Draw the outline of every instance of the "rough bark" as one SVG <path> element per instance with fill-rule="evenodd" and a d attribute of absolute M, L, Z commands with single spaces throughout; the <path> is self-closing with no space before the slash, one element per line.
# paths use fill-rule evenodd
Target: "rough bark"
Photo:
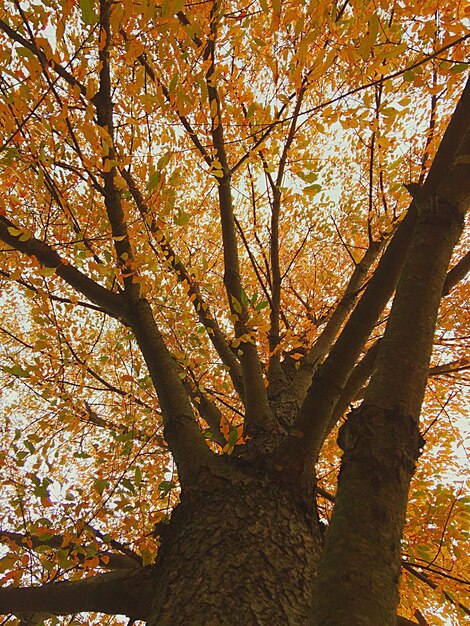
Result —
<path fill-rule="evenodd" d="M 313 580 L 321 548 L 321 532 L 313 506 L 308 508 L 300 496 L 282 483 L 277 476 L 243 470 L 231 473 L 225 478 L 218 478 L 208 474 L 198 490 L 186 492 L 174 513 L 170 526 L 164 536 L 157 563 L 160 582 L 149 621 L 149 626 L 232 626 L 237 623 L 246 626 L 270 626 L 277 624 L 296 626 L 307 625 Z"/>

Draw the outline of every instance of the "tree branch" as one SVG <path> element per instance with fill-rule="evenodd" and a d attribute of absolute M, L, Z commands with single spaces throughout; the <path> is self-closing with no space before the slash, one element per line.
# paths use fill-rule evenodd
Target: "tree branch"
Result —
<path fill-rule="evenodd" d="M 206 329 L 210 340 L 223 363 L 227 366 L 234 387 L 242 399 L 244 392 L 242 373 L 239 362 L 227 341 L 209 307 L 202 296 L 199 286 L 178 256 L 166 238 L 164 231 L 160 228 L 145 201 L 132 176 L 128 170 L 123 168 L 121 172 L 128 185 L 129 190 L 142 217 L 152 233 L 167 261 L 174 271 L 179 282 L 186 286 L 188 297 L 192 302 L 199 320 Z"/>
<path fill-rule="evenodd" d="M 419 567 L 405 561 L 402 561 L 403 568 L 413 576 L 417 578 L 423 582 L 428 586 L 433 589 L 437 589 L 438 585 L 433 581 L 424 573 L 416 570 L 415 567 Z M 460 602 L 456 600 L 445 591 L 443 591 L 443 594 L 450 603 L 457 607 L 461 609 L 468 615 L 470 615 L 470 610 L 467 606 Z"/>
<path fill-rule="evenodd" d="M 0 29 L 12 40 L 31 51 L 38 59 L 42 66 L 46 65 L 50 67 L 63 79 L 72 87 L 77 87 L 82 95 L 86 98 L 86 87 L 65 68 L 58 63 L 52 58 L 47 58 L 43 51 L 38 48 L 35 43 L 28 40 L 8 25 L 7 23 L 0 19 Z"/>
<path fill-rule="evenodd" d="M 206 394 L 200 391 L 200 390 L 194 382 L 186 377 L 184 383 L 193 402 L 199 414 L 207 423 L 212 435 L 211 439 L 222 447 L 227 443 L 221 431 L 222 412 L 214 402 L 208 398 Z"/>
<path fill-rule="evenodd" d="M 0 614 L 13 614 L 24 613 L 26 608 L 29 613 L 48 613 L 58 615 L 65 615 L 83 612 L 96 612 L 114 615 L 120 614 L 137 619 L 148 619 L 154 592 L 152 583 L 154 579 L 151 567 L 122 572 L 112 572 L 80 580 L 46 584 L 38 587 L 6 587 L 0 588 Z"/>
<path fill-rule="evenodd" d="M 343 294 L 327 323 L 312 347 L 307 352 L 301 361 L 300 366 L 288 390 L 285 397 L 296 403 L 299 407 L 304 400 L 313 376 L 331 347 L 343 323 L 355 304 L 368 272 L 388 240 L 384 236 L 380 240 L 371 243 L 360 262 L 356 265 Z"/>
<path fill-rule="evenodd" d="M 272 184 L 273 200 L 271 206 L 270 251 L 272 290 L 270 317 L 270 328 L 268 336 L 270 353 L 268 371 L 268 379 L 271 386 L 285 385 L 285 378 L 281 367 L 280 354 L 278 349 L 280 342 L 280 321 L 281 287 L 282 281 L 279 256 L 279 223 L 282 193 L 281 189 L 290 148 L 294 141 L 299 113 L 306 90 L 305 84 L 299 91 L 291 123 L 280 159 L 276 179 Z"/>
<path fill-rule="evenodd" d="M 465 278 L 470 271 L 470 251 L 468 251 L 457 263 L 448 273 L 446 279 L 443 290 L 443 296 L 447 296 L 456 285 L 456 284 Z"/>
<path fill-rule="evenodd" d="M 217 23 L 220 6 L 219 0 L 214 0 L 211 12 L 211 37 L 207 41 L 204 56 L 210 63 L 206 75 L 206 82 L 211 115 L 211 132 L 216 158 L 214 162 L 218 164 L 217 172 L 218 192 L 223 244 L 224 264 L 224 281 L 231 313 L 235 321 L 234 323 L 236 336 L 239 341 L 240 360 L 243 373 L 246 414 L 245 418 L 246 432 L 251 435 L 258 430 L 271 430 L 275 426 L 268 400 L 257 349 L 247 323 L 249 318 L 240 276 L 237 238 L 234 217 L 231 184 L 231 172 L 228 164 L 223 131 L 221 103 L 215 80 L 215 42 L 217 34 Z"/>
<path fill-rule="evenodd" d="M 99 90 L 91 101 L 95 104 L 98 124 L 109 135 L 109 146 L 103 138 L 102 142 L 105 147 L 103 159 L 104 201 L 109 222 L 111 226 L 114 246 L 126 293 L 131 299 L 139 296 L 140 290 L 140 285 L 133 280 L 136 272 L 133 261 L 133 252 L 129 237 L 127 225 L 122 205 L 120 192 L 114 183 L 117 172 L 114 139 L 113 104 L 111 93 L 110 47 L 112 34 L 110 24 L 110 13 L 114 3 L 107 0 L 100 0 L 99 27 L 100 36 L 99 55 L 100 66 L 99 77 Z"/>
<path fill-rule="evenodd" d="M 409 486 L 423 443 L 419 430 L 419 417 L 427 380 L 436 322 L 448 265 L 454 248 L 463 230 L 465 213 L 470 203 L 470 164 L 466 162 L 466 155 L 470 154 L 470 80 L 454 113 L 461 116 L 460 135 L 452 146 L 448 146 L 451 158 L 437 185 L 434 179 L 413 195 L 418 214 L 413 236 L 398 283 L 390 314 L 377 358 L 375 371 L 368 386 L 363 404 L 350 415 L 340 431 L 338 442 L 343 452 L 335 504 L 319 568 L 311 619 L 320 620 L 327 614 L 334 619 L 347 605 L 351 615 L 366 616 L 371 623 L 387 623 L 393 619 L 398 601 L 398 576 L 400 565 L 400 545 L 405 519 Z M 371 601 L 366 610 L 357 600 L 365 588 L 369 590 Z"/>
<path fill-rule="evenodd" d="M 55 535 L 47 539 L 30 533 L 24 534 L 0 529 L 0 541 L 8 543 L 14 541 L 17 545 L 26 549 L 31 548 L 34 550 L 41 546 L 47 546 L 53 549 L 58 549 L 64 546 L 64 537 L 61 535 Z M 119 554 L 112 552 L 99 550 L 98 554 L 100 561 L 100 567 L 111 570 L 135 569 L 141 565 L 138 555 L 131 556 L 127 554 Z M 81 562 L 85 561 L 87 557 L 84 549 L 83 555 L 80 550 L 81 546 L 73 544 L 65 546 L 77 550 L 77 556 Z"/>
<path fill-rule="evenodd" d="M 133 303 L 133 312 L 129 319 L 129 323 L 145 360 L 159 399 L 162 412 L 164 427 L 164 435 L 175 460 L 182 485 L 198 482 L 200 468 L 203 466 L 209 467 L 214 461 L 215 457 L 207 445 L 198 427 L 192 407 L 180 376 L 180 371 L 176 362 L 169 351 L 154 318 L 150 304 L 143 297 Z"/>
<path fill-rule="evenodd" d="M 356 399 L 358 394 L 373 373 L 376 359 L 379 349 L 381 340 L 377 339 L 352 371 L 345 384 L 341 394 L 332 413 L 331 419 L 327 429 L 327 434 L 329 434 L 339 420 L 346 412 L 350 403 Z"/>
<path fill-rule="evenodd" d="M 120 296 L 106 289 L 91 279 L 59 256 L 57 252 L 47 244 L 31 236 L 4 216 L 0 214 L 0 239 L 10 247 L 31 257 L 35 257 L 45 268 L 54 268 L 56 274 L 76 290 L 81 293 L 102 310 L 121 321 L 125 320 L 127 313 L 127 306 Z"/>
<path fill-rule="evenodd" d="M 212 160 L 209 154 L 192 127 L 187 117 L 182 115 L 179 111 L 177 107 L 175 107 L 177 116 L 187 133 L 189 137 L 203 158 L 207 165 L 211 166 Z M 141 54 L 136 58 L 144 69 L 147 75 L 153 82 L 159 85 L 167 101 L 171 101 L 170 93 L 168 89 L 158 77 L 148 61 L 145 54 Z M 124 29 L 119 30 L 125 41 L 129 41 Z M 178 12 L 178 16 L 183 16 L 187 24 L 189 22 L 182 12 Z"/>

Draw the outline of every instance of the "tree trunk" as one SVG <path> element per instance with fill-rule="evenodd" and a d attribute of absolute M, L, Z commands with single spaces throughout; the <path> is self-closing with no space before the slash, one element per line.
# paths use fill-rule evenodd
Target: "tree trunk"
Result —
<path fill-rule="evenodd" d="M 220 479 L 210 474 L 199 483 L 197 490 L 186 491 L 182 496 L 182 502 L 174 511 L 170 525 L 164 534 L 155 570 L 158 574 L 157 591 L 148 622 L 148 626 L 218 626 L 240 624 L 244 626 L 307 625 L 314 577 L 322 545 L 320 525 L 313 505 L 310 509 L 298 494 L 279 481 L 279 477 L 244 471 Z"/>

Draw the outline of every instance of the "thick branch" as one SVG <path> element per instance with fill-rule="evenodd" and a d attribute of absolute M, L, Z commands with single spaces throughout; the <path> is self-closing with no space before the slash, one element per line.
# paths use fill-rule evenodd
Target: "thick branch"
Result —
<path fill-rule="evenodd" d="M 380 340 L 376 340 L 352 371 L 345 384 L 339 399 L 333 411 L 327 431 L 327 435 L 332 430 L 338 421 L 346 412 L 350 403 L 354 401 L 361 390 L 374 371 L 375 363 L 380 344 Z"/>
<path fill-rule="evenodd" d="M 289 467 L 296 473 L 302 473 L 305 468 L 313 469 L 312 458 L 315 459 L 323 443 L 333 410 L 340 397 L 343 388 L 369 336 L 387 303 L 394 291 L 415 224 L 416 214 L 415 210 L 410 210 L 400 224 L 387 249 L 382 257 L 361 298 L 354 309 L 325 361 L 317 371 L 296 419 L 287 439 L 282 443 L 277 454 L 277 464 L 281 467 Z"/>
<path fill-rule="evenodd" d="M 270 355 L 268 371 L 268 378 L 270 385 L 276 387 L 276 383 L 281 383 L 285 380 L 280 361 L 280 353 L 278 349 L 280 342 L 280 314 L 282 277 L 280 268 L 279 251 L 279 222 L 281 206 L 282 186 L 289 151 L 294 140 L 297 126 L 298 117 L 306 89 L 304 85 L 300 90 L 297 99 L 292 120 L 280 159 L 275 183 L 270 177 L 272 184 L 273 200 L 271 206 L 270 253 L 272 288 L 272 295 L 271 299 L 269 341 Z"/>
<path fill-rule="evenodd" d="M 350 403 L 363 398 L 363 393 L 365 389 L 364 385 L 373 373 L 376 359 L 380 344 L 380 339 L 375 341 L 364 357 L 355 367 L 348 379 L 333 412 L 328 430 L 329 433 L 340 418 L 345 414 Z M 470 359 L 457 359 L 457 360 L 433 367 L 429 369 L 429 376 L 437 376 L 464 370 L 470 368 Z M 455 274 L 454 271 L 466 257 L 464 257 L 454 268 L 447 273 L 445 284 L 455 286 L 466 274 L 459 269 Z M 444 289 L 443 296 L 449 295 L 450 290 Z"/>
<path fill-rule="evenodd" d="M 170 353 L 156 324 L 149 302 L 143 298 L 133 302 L 133 313 L 129 320 L 130 325 L 145 360 L 159 399 L 163 417 L 165 438 L 174 457 L 182 484 L 194 482 L 198 480 L 200 470 L 202 466 L 208 466 L 213 462 L 214 456 L 205 441 L 198 427 L 189 398 L 179 375 L 180 371 L 176 362 Z"/>
<path fill-rule="evenodd" d="M 121 614 L 136 619 L 148 619 L 154 590 L 152 588 L 153 577 L 151 568 L 140 568 L 132 571 L 108 573 L 88 578 L 82 580 L 48 584 L 36 587 L 21 588 L 15 587 L 6 587 L 0 588 L 0 614 L 13 614 L 24 613 L 26 608 L 29 613 L 48 613 L 58 615 L 65 615 L 83 612 L 96 612 L 114 615 Z"/>
<path fill-rule="evenodd" d="M 116 251 L 118 267 L 120 268 L 126 292 L 132 297 L 138 297 L 140 290 L 138 283 L 134 282 L 133 252 L 121 200 L 120 192 L 114 183 L 117 172 L 114 139 L 113 104 L 111 92 L 110 48 L 111 40 L 110 14 L 113 3 L 108 0 L 100 0 L 100 35 L 99 58 L 100 62 L 99 83 L 99 89 L 93 99 L 96 109 L 98 125 L 108 133 L 110 145 L 105 145 L 103 161 L 104 199 L 107 215 L 112 231 L 114 246 Z"/>
<path fill-rule="evenodd" d="M 231 174 L 227 159 L 222 122 L 221 102 L 216 84 L 215 63 L 215 47 L 219 2 L 215 0 L 211 13 L 211 37 L 207 42 L 204 55 L 210 62 L 206 75 L 206 81 L 212 121 L 211 132 L 216 158 L 219 164 L 217 180 L 224 256 L 224 282 L 232 315 L 235 319 L 235 330 L 237 337 L 241 339 L 239 349 L 244 381 L 244 390 L 246 413 L 245 420 L 247 433 L 252 434 L 258 430 L 270 430 L 275 426 L 269 405 L 260 362 L 256 346 L 247 323 L 249 316 L 245 304 L 245 300 L 241 282 L 235 222 L 234 217 L 231 184 Z"/>
<path fill-rule="evenodd" d="M 437 196 L 438 209 L 429 208 L 429 214 L 421 218 L 416 230 L 412 246 L 398 288 L 377 360 L 376 371 L 371 380 L 365 400 L 387 408 L 400 407 L 404 414 L 418 418 L 424 395 L 433 343 L 434 331 L 447 268 L 453 248 L 463 230 L 463 216 L 456 206 Z"/>
<path fill-rule="evenodd" d="M 122 168 L 121 172 L 128 185 L 131 194 L 142 217 L 150 229 L 167 261 L 174 271 L 180 283 L 186 285 L 188 297 L 192 302 L 199 320 L 206 329 L 210 340 L 222 361 L 228 368 L 229 374 L 236 390 L 242 398 L 244 392 L 242 374 L 239 362 L 221 330 L 219 325 L 202 296 L 199 286 L 178 256 L 165 236 L 164 231 L 160 228 L 145 201 L 132 176 L 128 170 Z"/>
<path fill-rule="evenodd" d="M 394 291 L 415 226 L 417 209 L 422 212 L 421 204 L 431 203 L 434 207 L 431 211 L 438 211 L 437 203 L 454 205 L 454 210 L 463 211 L 470 192 L 470 176 L 464 155 L 470 154 L 470 83 L 469 79 L 452 116 L 424 185 L 415 196 L 410 210 L 400 225 L 362 296 L 326 360 L 316 374 L 288 440 L 281 445 L 278 463 L 282 466 L 291 464 L 299 470 L 305 460 L 317 455 L 323 442 L 330 419 L 343 387 L 368 337 L 380 315 Z"/>
<path fill-rule="evenodd" d="M 57 252 L 47 244 L 31 236 L 25 241 L 21 241 L 23 237 L 23 231 L 7 218 L 0 214 L 0 239 L 12 248 L 31 257 L 35 257 L 45 268 L 55 268 L 55 273 L 75 289 L 86 297 L 93 303 L 112 316 L 122 320 L 126 318 L 127 309 L 121 297 L 98 284 L 59 256 Z M 20 234 L 12 234 L 14 232 Z"/>
<path fill-rule="evenodd" d="M 405 518 L 409 486 L 423 442 L 419 433 L 419 416 L 424 395 L 432 350 L 434 333 L 448 265 L 454 248 L 463 230 L 465 213 L 470 203 L 470 165 L 458 157 L 470 154 L 470 97 L 467 113 L 463 118 L 460 130 L 461 141 L 450 147 L 451 158 L 439 185 L 413 189 L 418 218 L 376 361 L 376 368 L 367 389 L 364 402 L 359 409 L 351 413 L 340 431 L 338 443 L 344 451 L 334 508 L 319 569 L 311 619 L 321 622 L 324 615 L 342 624 L 347 606 L 349 621 L 354 622 L 359 616 L 371 623 L 391 624 L 395 621 L 400 565 L 400 544 Z M 360 600 L 367 588 L 371 601 L 365 607 Z"/>

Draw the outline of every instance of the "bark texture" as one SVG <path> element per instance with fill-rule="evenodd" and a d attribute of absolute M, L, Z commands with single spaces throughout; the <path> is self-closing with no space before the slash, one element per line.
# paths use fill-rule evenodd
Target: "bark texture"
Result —
<path fill-rule="evenodd" d="M 148 624 L 152 626 L 232 626 L 236 624 L 247 626 L 307 626 L 313 584 L 322 542 L 319 524 L 313 508 L 309 509 L 298 495 L 274 477 L 243 471 L 228 479 L 208 476 L 199 489 L 183 494 L 182 502 L 174 512 L 170 527 L 164 536 L 156 566 L 160 580 Z"/>
<path fill-rule="evenodd" d="M 400 574 L 400 544 L 407 500 L 408 487 L 422 443 L 415 420 L 396 411 L 385 411 L 375 406 L 364 406 L 351 414 L 340 434 L 339 442 L 344 451 L 334 515 L 326 536 L 326 543 L 316 591 L 312 621 L 315 626 L 394 626 L 396 622 L 396 607 L 398 603 L 398 586 Z M 333 608 L 333 598 L 342 598 Z"/>

